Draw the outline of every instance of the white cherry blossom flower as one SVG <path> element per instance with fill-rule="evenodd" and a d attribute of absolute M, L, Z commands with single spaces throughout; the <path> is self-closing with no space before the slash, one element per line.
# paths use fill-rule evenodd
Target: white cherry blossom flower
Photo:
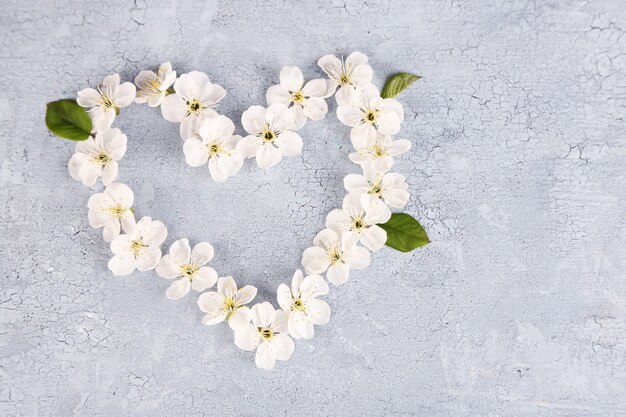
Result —
<path fill-rule="evenodd" d="M 286 284 L 282 284 L 278 287 L 277 296 L 278 302 L 282 310 L 289 312 L 288 325 L 288 329 L 291 336 L 296 339 L 311 339 L 314 334 L 314 325 L 322 325 L 327 324 L 330 318 L 330 307 L 325 301 L 317 299 L 318 296 L 325 295 L 329 292 L 328 283 L 319 275 L 310 275 L 304 278 L 302 271 L 297 270 L 294 275 L 292 280 L 291 289 Z"/>
<path fill-rule="evenodd" d="M 90 226 L 94 228 L 103 228 L 103 237 L 106 242 L 110 242 L 119 235 L 121 227 L 126 233 L 135 226 L 135 220 L 134 215 L 131 209 L 134 201 L 134 196 L 132 191 L 127 185 L 120 183 L 112 183 L 101 193 L 95 194 L 91 196 L 88 202 L 88 206 L 89 210 L 88 215 Z"/>
<path fill-rule="evenodd" d="M 193 136 L 198 130 L 203 120 L 210 117 L 214 117 L 218 114 L 214 109 L 217 105 L 226 95 L 226 91 L 219 85 L 211 83 L 208 77 L 205 73 L 197 71 L 193 71 L 182 75 L 175 81 L 174 86 L 175 94 L 171 94 L 166 96 L 161 105 L 162 114 L 165 119 L 171 122 L 180 122 L 180 133 L 182 138 L 186 139 Z"/>
<path fill-rule="evenodd" d="M 272 369 L 276 360 L 284 361 L 289 359 L 293 352 L 295 347 L 293 341 L 288 335 L 288 326 L 287 322 L 289 313 L 281 310 L 276 311 L 268 301 L 252 306 L 251 315 L 252 323 L 248 323 L 240 328 L 235 330 L 235 342 L 236 346 L 243 350 L 252 351 L 256 349 L 255 363 L 259 368 L 268 369 Z"/>
<path fill-rule="evenodd" d="M 408 140 L 404 139 L 393 140 L 393 137 L 370 132 L 370 134 L 361 134 L 351 135 L 351 140 L 356 152 L 350 154 L 349 157 L 352 162 L 359 164 L 363 168 L 364 172 L 371 170 L 382 173 L 386 172 L 392 167 L 394 162 L 393 157 L 401 155 L 410 149 L 412 143 Z"/>
<path fill-rule="evenodd" d="M 202 323 L 206 325 L 214 325 L 227 319 L 231 329 L 235 330 L 249 323 L 251 318 L 251 310 L 245 305 L 252 301 L 256 295 L 257 290 L 254 286 L 248 285 L 238 289 L 235 281 L 231 275 L 226 277 L 219 277 L 217 285 L 217 291 L 208 292 L 201 294 L 197 302 L 200 309 L 207 314 L 202 318 Z"/>
<path fill-rule="evenodd" d="M 126 151 L 127 143 L 127 136 L 121 133 L 120 129 L 114 128 L 96 132 L 85 140 L 77 143 L 75 148 L 75 152 L 68 164 L 69 171 L 72 178 L 82 181 L 85 186 L 93 186 L 99 177 L 102 177 L 102 181 L 105 186 L 109 185 L 117 178 L 118 172 L 118 161 L 122 158 Z"/>
<path fill-rule="evenodd" d="M 213 257 L 214 251 L 213 246 L 206 242 L 201 242 L 197 244 L 191 249 L 189 242 L 185 237 L 176 241 L 172 244 L 169 250 L 169 254 L 164 255 L 160 260 L 156 268 L 156 273 L 160 276 L 167 279 L 176 279 L 165 292 L 168 299 L 179 299 L 188 293 L 192 288 L 196 291 L 201 292 L 209 288 L 215 284 L 218 278 L 217 273 L 213 268 L 205 266 Z"/>
<path fill-rule="evenodd" d="M 252 106 L 243 113 L 242 118 L 243 127 L 250 135 L 242 139 L 237 146 L 237 150 L 244 156 L 248 158 L 256 157 L 257 164 L 262 169 L 267 169 L 277 164 L 285 156 L 295 156 L 301 154 L 303 143 L 301 137 L 296 133 L 290 130 L 293 125 L 293 113 L 283 104 L 273 104 L 266 108 L 259 106 Z"/>
<path fill-rule="evenodd" d="M 333 84 L 340 87 L 335 96 L 338 106 L 344 106 L 348 104 L 352 101 L 357 90 L 371 84 L 373 73 L 372 69 L 368 64 L 368 60 L 367 56 L 360 52 L 355 51 L 350 54 L 345 61 L 341 60 L 333 55 L 326 55 L 318 60 L 318 64 L 323 71 L 327 74 Z"/>
<path fill-rule="evenodd" d="M 136 90 L 135 85 L 129 82 L 125 82 L 120 85 L 120 75 L 116 73 L 107 76 L 97 90 L 92 88 L 87 88 L 82 90 L 77 93 L 77 102 L 80 106 L 90 108 L 99 107 L 113 117 L 119 113 L 119 109 L 127 106 L 131 104 L 135 98 Z"/>
<path fill-rule="evenodd" d="M 237 135 L 233 135 L 235 127 L 232 121 L 226 116 L 220 115 L 213 118 L 204 120 L 199 130 L 200 139 L 193 137 L 189 138 L 185 141 L 183 149 L 186 161 L 190 166 L 196 167 L 208 163 L 209 170 L 212 178 L 218 182 L 223 182 L 229 177 L 237 173 L 243 164 L 243 158 L 236 149 L 236 145 L 242 138 Z"/>
<path fill-rule="evenodd" d="M 266 97 L 268 105 L 280 103 L 290 107 L 294 117 L 294 124 L 293 128 L 297 130 L 303 127 L 308 117 L 313 120 L 320 120 L 324 118 L 328 109 L 325 98 L 332 94 L 334 90 L 334 85 L 329 90 L 329 83 L 324 79 L 315 79 L 304 84 L 304 78 L 300 68 L 293 66 L 286 66 L 280 72 L 280 84 L 272 86 L 267 90 Z"/>
<path fill-rule="evenodd" d="M 370 85 L 358 90 L 352 103 L 337 107 L 337 115 L 340 121 L 344 124 L 352 127 L 352 135 L 369 135 L 373 134 L 377 131 L 384 135 L 392 135 L 398 133 L 401 123 L 404 119 L 404 114 L 402 105 L 394 99 L 390 98 L 385 99 L 381 98 L 378 90 L 374 85 Z"/>
<path fill-rule="evenodd" d="M 314 239 L 314 246 L 307 248 L 303 253 L 302 264 L 305 268 L 306 272 L 312 274 L 320 274 L 327 271 L 327 279 L 335 285 L 340 285 L 348 281 L 350 268 L 356 270 L 365 268 L 370 265 L 370 256 L 368 250 L 361 246 L 357 245 L 358 236 L 355 234 L 346 234 L 340 235 L 331 229 L 324 229 L 317 234 Z"/>
<path fill-rule="evenodd" d="M 136 269 L 142 272 L 154 269 L 157 265 L 161 257 L 161 251 L 160 246 L 167 237 L 167 230 L 165 226 L 162 222 L 154 220 L 146 216 L 141 219 L 126 234 L 122 234 L 116 237 L 111 243 L 111 249 L 114 255 L 110 260 L 107 267 L 116 275 L 129 275 Z"/>
<path fill-rule="evenodd" d="M 365 193 L 376 196 L 381 199 L 390 207 L 399 209 L 404 207 L 407 203 L 410 196 L 408 192 L 408 186 L 405 181 L 405 177 L 398 173 L 387 173 L 383 174 L 372 170 L 365 170 L 364 175 L 356 174 L 349 174 L 344 179 L 344 186 L 349 193 L 353 193 L 360 194 Z"/>
<path fill-rule="evenodd" d="M 135 79 L 135 84 L 138 88 L 135 100 L 136 103 L 147 103 L 151 107 L 156 107 L 160 105 L 165 98 L 166 94 L 168 88 L 173 85 L 176 79 L 176 71 L 173 70 L 169 61 L 160 65 L 156 73 L 150 70 L 141 70 Z"/>
<path fill-rule="evenodd" d="M 326 227 L 334 230 L 341 234 L 347 234 L 349 239 L 357 239 L 365 246 L 374 252 L 382 248 L 386 242 L 387 236 L 386 231 L 377 225 L 387 222 L 391 216 L 390 210 L 380 199 L 368 194 L 347 194 L 343 201 L 342 209 L 335 209 L 328 214 L 326 221 Z"/>

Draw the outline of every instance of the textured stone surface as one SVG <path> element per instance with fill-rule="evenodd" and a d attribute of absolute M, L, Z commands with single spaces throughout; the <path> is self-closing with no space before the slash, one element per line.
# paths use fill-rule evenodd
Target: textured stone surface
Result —
<path fill-rule="evenodd" d="M 626 218 L 626 128 L 626 15 L 622 1 L 386 1 L 272 2 L 92 2 L 6 0 L 0 18 L 0 273 L 0 416 L 340 415 L 345 416 L 626 416 Z M 236 349 L 227 326 L 203 327 L 193 294 L 177 303 L 164 298 L 168 282 L 150 273 L 115 278 L 107 269 L 108 247 L 87 223 L 86 202 L 92 191 L 69 178 L 66 166 L 73 144 L 52 137 L 43 124 L 45 103 L 98 83 L 106 74 L 117 70 L 126 79 L 169 58 L 179 72 L 202 69 L 229 92 L 219 109 L 237 122 L 248 105 L 260 104 L 282 65 L 300 65 L 308 78 L 321 76 L 314 62 L 325 53 L 347 54 L 354 49 L 369 54 L 378 86 L 394 70 L 409 70 L 425 77 L 400 97 L 408 115 L 401 134 L 415 145 L 396 167 L 407 176 L 413 196 L 407 209 L 423 222 L 434 243 L 409 255 L 381 250 L 370 269 L 354 274 L 350 282 L 329 294 L 333 318 L 311 341 L 299 341 L 292 359 L 269 372 L 256 369 L 252 354 Z M 207 170 L 185 165 L 176 127 L 145 105 L 125 109 L 116 124 L 129 135 L 129 149 L 120 166 L 120 179 L 135 189 L 137 213 L 164 220 L 170 231 L 166 246 L 179 237 L 211 241 L 216 249 L 215 269 L 260 288 L 258 300 L 273 300 L 277 285 L 290 279 L 304 249 L 343 195 L 342 177 L 357 170 L 348 160 L 348 129 L 336 120 L 334 102 L 326 120 L 305 126 L 303 157 L 290 158 L 265 174 L 250 162 L 225 185 L 212 183 Z"/>

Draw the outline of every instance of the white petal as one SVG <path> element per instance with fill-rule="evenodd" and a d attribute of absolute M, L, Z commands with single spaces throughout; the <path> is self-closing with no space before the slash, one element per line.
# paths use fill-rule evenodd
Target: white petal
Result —
<path fill-rule="evenodd" d="M 235 127 L 231 119 L 222 115 L 218 115 L 218 116 L 204 120 L 199 128 L 199 135 L 206 140 L 212 140 L 223 139 L 229 137 L 234 133 Z"/>
<path fill-rule="evenodd" d="M 358 51 L 354 51 L 347 57 L 345 63 L 347 68 L 353 68 L 359 66 L 364 65 L 368 63 L 368 57 L 364 54 Z"/>
<path fill-rule="evenodd" d="M 120 108 L 123 108 L 129 105 L 134 101 L 136 93 L 136 89 L 135 85 L 129 82 L 125 82 L 119 86 L 117 92 L 116 96 L 114 100 L 116 105 Z"/>
<path fill-rule="evenodd" d="M 398 139 L 400 140 L 395 140 L 388 145 L 387 152 L 392 156 L 398 156 L 408 151 L 411 147 L 411 141 L 404 139 Z"/>
<path fill-rule="evenodd" d="M 309 308 L 309 316 L 315 325 L 323 325 L 328 323 L 330 318 L 330 308 L 328 304 L 323 300 L 315 299 L 308 304 Z"/>
<path fill-rule="evenodd" d="M 92 107 L 99 106 L 101 98 L 100 93 L 96 90 L 92 88 L 86 88 L 81 90 L 77 93 L 77 102 L 80 106 L 85 107 Z"/>
<path fill-rule="evenodd" d="M 201 242 L 196 244 L 191 252 L 191 259 L 194 264 L 200 266 L 204 265 L 212 259 L 214 255 L 214 249 L 212 245 L 206 242 Z"/>
<path fill-rule="evenodd" d="M 290 92 L 294 92 L 300 90 L 304 83 L 303 75 L 301 71 L 298 67 L 292 66 L 284 66 L 280 72 L 280 85 Z"/>
<path fill-rule="evenodd" d="M 269 87 L 266 93 L 266 100 L 268 105 L 277 103 L 281 103 L 286 105 L 290 104 L 291 100 L 291 95 L 289 91 L 280 85 L 274 85 Z"/>
<path fill-rule="evenodd" d="M 174 242 L 171 246 L 169 250 L 170 255 L 172 256 L 174 260 L 183 263 L 188 263 L 191 255 L 191 250 L 188 239 L 183 238 Z"/>
<path fill-rule="evenodd" d="M 203 87 L 200 94 L 209 105 L 213 106 L 215 105 L 224 98 L 226 94 L 226 90 L 218 84 L 207 82 Z"/>
<path fill-rule="evenodd" d="M 238 290 L 234 298 L 237 303 L 242 304 L 247 304 L 251 302 L 255 297 L 257 293 L 257 288 L 251 285 L 246 285 Z"/>
<path fill-rule="evenodd" d="M 154 269 L 158 264 L 161 257 L 161 250 L 155 246 L 151 246 L 143 250 L 136 259 L 137 269 L 142 272 Z"/>
<path fill-rule="evenodd" d="M 324 279 L 319 275 L 310 275 L 305 277 L 300 288 L 300 292 L 303 298 L 308 299 L 317 297 L 322 295 L 326 295 L 329 291 L 328 285 Z"/>
<path fill-rule="evenodd" d="M 265 119 L 265 115 L 266 109 L 261 106 L 250 106 L 247 110 L 243 112 L 241 120 L 243 126 L 246 131 L 250 134 L 257 134 L 262 130 Z"/>
<path fill-rule="evenodd" d="M 185 156 L 185 160 L 187 164 L 193 167 L 197 167 L 207 163 L 208 157 L 208 153 L 206 148 L 199 139 L 195 138 L 190 138 L 184 141 L 183 150 Z"/>
<path fill-rule="evenodd" d="M 220 156 L 216 158 L 212 158 L 209 162 L 209 168 L 212 176 L 215 181 L 222 182 L 226 179 L 234 175 L 239 171 L 243 164 L 243 160 L 241 156 L 237 154 L 233 154 L 230 156 Z M 220 178 L 223 181 L 219 181 Z"/>
<path fill-rule="evenodd" d="M 350 223 L 350 219 L 348 215 L 344 211 L 340 209 L 335 209 L 328 214 L 325 224 L 327 228 L 332 229 L 339 233 L 344 232 L 349 228 Z"/>
<path fill-rule="evenodd" d="M 370 185 L 365 176 L 357 174 L 349 174 L 344 177 L 344 186 L 347 191 L 351 193 L 355 193 L 359 194 L 368 192 L 370 188 Z"/>
<path fill-rule="evenodd" d="M 371 262 L 369 252 L 365 248 L 357 245 L 354 249 L 345 255 L 345 260 L 349 267 L 356 270 L 365 268 L 369 266 Z"/>
<path fill-rule="evenodd" d="M 267 143 L 262 145 L 257 152 L 256 157 L 257 165 L 262 169 L 268 169 L 273 166 L 279 163 L 282 158 L 281 150 L 275 147 L 271 143 Z"/>
<path fill-rule="evenodd" d="M 330 266 L 327 273 L 327 279 L 335 285 L 339 285 L 343 284 L 348 281 L 349 273 L 349 266 L 341 262 L 339 262 Z"/>
<path fill-rule="evenodd" d="M 214 291 L 206 292 L 200 295 L 197 302 L 199 308 L 204 312 L 211 312 L 219 310 L 224 306 L 225 299 L 222 295 Z"/>
<path fill-rule="evenodd" d="M 114 275 L 122 276 L 131 274 L 135 269 L 135 263 L 131 253 L 127 255 L 116 255 L 111 258 L 108 263 L 108 267 Z"/>
<path fill-rule="evenodd" d="M 216 282 L 218 278 L 218 274 L 213 268 L 207 267 L 201 267 L 194 275 L 191 285 L 193 290 L 196 291 L 201 292 L 213 286 Z"/>
<path fill-rule="evenodd" d="M 257 327 L 269 327 L 274 319 L 276 315 L 274 307 L 268 302 L 261 302 L 263 303 L 255 304 L 252 308 L 252 320 L 253 324 Z"/>
<path fill-rule="evenodd" d="M 277 360 L 283 361 L 288 360 L 291 356 L 295 348 L 293 341 L 290 337 L 284 334 L 278 334 L 273 337 L 270 341 L 271 347 Z"/>
<path fill-rule="evenodd" d="M 313 120 L 322 120 L 326 115 L 328 109 L 326 101 L 322 98 L 312 97 L 307 99 L 304 106 L 304 110 L 306 115 Z"/>
<path fill-rule="evenodd" d="M 345 125 L 353 127 L 357 126 L 361 123 L 363 116 L 363 112 L 358 108 L 354 106 L 350 105 L 340 106 L 337 109 L 337 116 L 341 122 Z"/>
<path fill-rule="evenodd" d="M 326 271 L 330 264 L 328 257 L 325 251 L 321 248 L 317 246 L 313 246 L 308 248 L 303 252 L 302 263 L 307 273 L 319 274 Z"/>
<path fill-rule="evenodd" d="M 302 93 L 307 97 L 313 97 L 322 98 L 326 97 L 329 89 L 327 79 L 315 79 L 306 83 L 306 85 L 302 89 Z"/>
<path fill-rule="evenodd" d="M 260 341 L 260 337 L 259 333 L 255 327 L 249 324 L 235 331 L 235 342 L 236 346 L 243 350 L 250 351 L 254 350 L 258 345 Z"/>
<path fill-rule="evenodd" d="M 363 244 L 373 252 L 377 251 L 383 247 L 387 239 L 387 235 L 385 230 L 376 225 L 375 225 L 361 231 L 360 236 L 360 240 Z"/>
<path fill-rule="evenodd" d="M 121 229 L 119 221 L 110 219 L 104 226 L 103 233 L 103 240 L 106 242 L 112 242 L 112 240 L 120 234 L 120 229 Z"/>
<path fill-rule="evenodd" d="M 250 322 L 252 313 L 248 307 L 240 307 L 231 313 L 230 318 L 229 316 L 228 323 L 230 328 L 236 331 L 247 326 Z"/>
<path fill-rule="evenodd" d="M 350 79 L 352 83 L 356 86 L 364 86 L 372 82 L 373 72 L 371 66 L 367 65 L 360 65 L 355 68 L 350 75 Z"/>
<path fill-rule="evenodd" d="M 171 122 L 181 122 L 184 118 L 187 111 L 187 107 L 184 100 L 179 96 L 175 94 L 170 94 L 165 98 L 161 104 L 161 108 L 162 116 L 167 120 Z"/>
<path fill-rule="evenodd" d="M 291 292 L 289 288 L 286 284 L 280 284 L 277 290 L 277 300 L 280 307 L 284 310 L 289 310 L 292 306 L 293 300 Z"/>
<path fill-rule="evenodd" d="M 290 131 L 285 131 L 280 133 L 275 140 L 276 144 L 284 156 L 296 156 L 302 153 L 303 142 L 300 136 L 294 132 Z"/>
<path fill-rule="evenodd" d="M 325 55 L 318 60 L 318 65 L 330 78 L 335 80 L 339 82 L 338 77 L 342 71 L 343 65 L 340 59 L 333 55 Z"/>
<path fill-rule="evenodd" d="M 166 254 L 160 259 L 159 263 L 156 268 L 156 273 L 161 277 L 169 279 L 174 279 L 180 275 L 180 266 L 170 254 Z"/>
<path fill-rule="evenodd" d="M 391 135 L 395 134 L 399 132 L 400 128 L 401 121 L 395 113 L 391 112 L 381 112 L 377 118 L 376 122 L 378 130 L 381 134 L 386 135 Z"/>
<path fill-rule="evenodd" d="M 107 186 L 114 182 L 117 178 L 118 174 L 118 161 L 109 161 L 104 167 L 101 172 L 103 185 Z"/>
<path fill-rule="evenodd" d="M 245 137 L 238 142 L 236 146 L 236 151 L 244 157 L 249 158 L 255 157 L 262 145 L 262 140 L 258 136 L 250 135 Z"/>
<path fill-rule="evenodd" d="M 269 342 L 265 341 L 260 344 L 257 350 L 255 358 L 255 362 L 258 367 L 262 369 L 272 369 L 274 366 L 276 358 L 275 356 L 275 352 L 273 351 Z"/>
<path fill-rule="evenodd" d="M 170 285 L 166 291 L 166 298 L 175 300 L 181 298 L 189 292 L 191 285 L 188 278 L 184 277 L 175 281 Z"/>
<path fill-rule="evenodd" d="M 218 280 L 217 287 L 218 293 L 227 298 L 231 298 L 231 299 L 235 297 L 237 293 L 237 286 L 235 280 L 231 275 L 226 277 L 220 277 Z"/>
<path fill-rule="evenodd" d="M 272 129 L 280 131 L 288 130 L 293 127 L 293 114 L 284 104 L 276 103 L 268 107 L 265 114 L 265 121 L 270 125 Z"/>

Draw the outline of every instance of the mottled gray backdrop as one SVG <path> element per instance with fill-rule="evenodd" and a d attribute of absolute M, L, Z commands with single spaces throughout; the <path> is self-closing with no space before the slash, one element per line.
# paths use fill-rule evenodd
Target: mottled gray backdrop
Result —
<path fill-rule="evenodd" d="M 320 2 L 178 1 L 4 1 L 0 18 L 0 412 L 2 416 L 407 416 L 626 416 L 626 137 L 626 14 L 623 1 L 484 1 L 337 0 Z M 164 297 L 168 282 L 151 273 L 116 278 L 105 267 L 110 253 L 99 232 L 88 227 L 86 204 L 92 191 L 70 178 L 66 167 L 74 145 L 51 135 L 44 126 L 45 103 L 97 84 L 113 70 L 129 81 L 140 71 L 170 59 L 179 73 L 200 69 L 229 91 L 219 109 L 238 123 L 247 106 L 264 103 L 264 93 L 284 65 L 298 65 L 308 78 L 322 76 L 315 63 L 324 53 L 347 54 L 356 49 L 369 55 L 378 86 L 395 70 L 413 71 L 425 77 L 399 97 L 407 110 L 401 135 L 415 145 L 396 165 L 407 177 L 413 195 L 406 210 L 422 221 L 433 243 L 408 255 L 386 249 L 376 254 L 372 267 L 328 295 L 333 319 L 309 341 L 299 341 L 292 359 L 269 372 L 256 369 L 252 354 L 235 348 L 227 326 L 203 327 L 195 293 L 176 303 Z M 158 110 L 136 105 L 124 110 L 117 123 L 129 136 L 128 151 L 120 166 L 120 179 L 136 191 L 136 213 L 162 219 L 170 229 L 166 246 L 179 237 L 213 242 L 216 250 L 215 269 L 259 288 L 259 300 L 273 300 L 278 284 L 289 281 L 301 255 L 343 194 L 342 177 L 358 168 L 349 162 L 348 128 L 336 121 L 334 101 L 324 122 L 308 124 L 301 132 L 305 142 L 303 156 L 285 159 L 277 168 L 262 173 L 252 162 L 225 184 L 212 183 L 207 169 L 186 166 L 177 127 L 161 118 Z"/>

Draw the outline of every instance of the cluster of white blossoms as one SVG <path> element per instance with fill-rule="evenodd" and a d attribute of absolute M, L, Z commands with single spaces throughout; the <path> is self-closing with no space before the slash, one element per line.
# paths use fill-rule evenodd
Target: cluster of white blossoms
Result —
<path fill-rule="evenodd" d="M 202 324 L 213 325 L 226 321 L 234 333 L 234 342 L 241 350 L 256 351 L 256 365 L 261 368 L 271 369 L 277 360 L 288 360 L 294 351 L 294 339 L 311 339 L 314 335 L 314 327 L 328 323 L 330 319 L 330 306 L 320 298 L 329 292 L 328 282 L 338 286 L 347 282 L 351 271 L 369 267 L 372 253 L 382 248 L 388 238 L 385 230 L 379 226 L 391 218 L 391 209 L 403 209 L 409 198 L 408 187 L 402 174 L 390 172 L 396 157 L 411 148 L 408 140 L 394 140 L 404 116 L 402 106 L 395 99 L 383 99 L 372 81 L 373 72 L 364 53 L 354 52 L 344 60 L 328 54 L 317 62 L 329 78 L 306 81 L 298 67 L 285 67 L 280 72 L 280 83 L 269 88 L 266 93 L 267 107 L 253 105 L 242 114 L 241 123 L 246 133 L 243 137 L 235 134 L 235 123 L 215 110 L 227 92 L 202 72 L 194 71 L 178 76 L 168 61 L 155 71 L 140 71 L 133 84 L 128 82 L 121 84 L 119 74 L 108 75 L 97 89 L 88 88 L 78 92 L 78 103 L 86 108 L 95 128 L 88 139 L 79 143 L 68 165 L 71 176 L 91 187 L 101 178 L 105 190 L 89 198 L 89 224 L 95 228 L 103 228 L 103 239 L 110 244 L 113 255 L 107 266 L 116 275 L 128 275 L 135 271 L 155 270 L 159 276 L 172 281 L 165 294 L 170 299 L 180 299 L 192 290 L 201 293 L 196 304 L 205 313 Z M 167 229 L 163 223 L 146 216 L 136 221 L 133 191 L 127 186 L 117 181 L 118 163 L 126 151 L 127 137 L 111 125 L 119 111 L 133 101 L 159 107 L 165 120 L 179 123 L 186 163 L 194 167 L 207 164 L 213 181 L 221 182 L 238 172 L 246 158 L 255 158 L 260 169 L 267 169 L 279 163 L 283 157 L 299 155 L 303 147 L 303 140 L 296 132 L 309 120 L 322 120 L 328 112 L 327 98 L 335 94 L 338 120 L 352 128 L 350 138 L 355 150 L 348 157 L 361 168 L 361 173 L 348 175 L 343 179 L 347 193 L 340 208 L 331 211 L 326 218 L 326 228 L 317 233 L 311 246 L 304 251 L 301 261 L 304 271 L 296 270 L 290 285 L 280 284 L 277 291 L 278 310 L 268 302 L 253 303 L 258 290 L 249 284 L 239 287 L 232 276 L 221 277 L 208 264 L 214 256 L 213 246 L 205 241 L 192 246 L 185 237 L 172 243 L 167 254 L 162 254 L 161 246 L 167 237 Z"/>

